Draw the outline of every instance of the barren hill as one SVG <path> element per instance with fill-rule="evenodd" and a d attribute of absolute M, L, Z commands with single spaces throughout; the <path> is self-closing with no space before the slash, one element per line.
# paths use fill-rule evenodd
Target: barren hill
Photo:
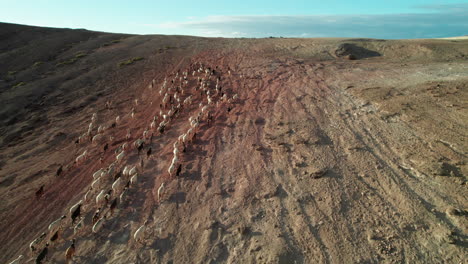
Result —
<path fill-rule="evenodd" d="M 0 229 L 0 263 L 8 263 L 22 253 L 25 263 L 33 263 L 48 242 L 47 262 L 66 263 L 65 252 L 75 238 L 74 263 L 464 263 L 468 244 L 467 162 L 468 40 L 292 39 L 288 38 L 248 39 L 201 38 L 185 36 L 130 35 L 0 24 Z M 67 216 L 49 231 L 49 224 L 63 215 Z M 34 253 L 29 244 L 46 232 L 44 239 L 34 244 Z M 135 168 L 137 175 L 126 173 L 125 168 Z M 94 175 L 101 167 L 105 173 Z M 142 234 L 137 242 L 135 233 Z"/>

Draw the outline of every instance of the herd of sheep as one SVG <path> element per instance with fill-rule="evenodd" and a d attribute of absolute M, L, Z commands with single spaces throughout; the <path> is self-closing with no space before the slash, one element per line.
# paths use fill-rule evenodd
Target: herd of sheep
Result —
<path fill-rule="evenodd" d="M 211 124 L 217 111 L 231 111 L 233 105 L 238 98 L 237 93 L 229 96 L 227 91 L 221 87 L 221 70 L 207 67 L 200 63 L 192 63 L 190 67 L 184 71 L 178 71 L 169 78 L 165 78 L 158 91 L 155 91 L 156 79 L 152 80 L 147 89 L 154 97 L 155 101 L 162 98 L 159 108 L 153 106 L 153 100 L 146 98 L 141 100 L 135 99 L 133 102 L 135 106 L 128 115 L 115 117 L 110 124 L 98 123 L 98 113 L 93 113 L 87 131 L 76 140 L 76 144 L 90 147 L 103 146 L 105 152 L 116 140 L 113 136 L 105 135 L 109 129 L 121 126 L 125 119 L 131 120 L 135 118 L 137 112 L 135 108 L 146 101 L 146 106 L 154 109 L 156 113 L 139 137 L 128 129 L 122 144 L 118 144 L 114 151 L 116 157 L 109 165 L 99 169 L 92 174 L 93 179 L 82 199 L 69 208 L 67 213 L 51 223 L 46 231 L 30 243 L 29 248 L 37 263 L 42 263 L 47 257 L 49 247 L 54 241 L 58 240 L 67 225 L 73 230 L 71 245 L 66 249 L 65 256 L 67 262 L 71 261 L 75 253 L 75 240 L 85 228 L 84 211 L 94 212 L 90 232 L 95 233 L 99 232 L 107 218 L 112 217 L 117 206 L 123 203 L 130 189 L 137 184 L 139 174 L 144 169 L 142 157 L 139 162 L 130 163 L 130 156 L 137 154 L 140 158 L 141 151 L 148 145 L 145 156 L 149 159 L 152 155 L 151 143 L 155 137 L 164 133 L 168 129 L 171 122 L 183 112 L 189 113 L 187 129 L 173 143 L 173 157 L 167 169 L 168 175 L 167 179 L 172 179 L 180 174 L 182 167 L 182 154 L 195 139 L 201 123 Z M 93 150 L 85 148 L 74 160 L 74 166 L 78 167 L 86 162 Z M 147 221 L 133 233 L 133 239 L 137 242 L 143 242 Z M 157 199 L 160 204 L 164 189 L 164 181 L 157 190 Z M 11 264 L 21 263 L 24 256 L 20 255 L 17 259 L 13 260 Z M 111 102 L 107 101 L 106 108 L 110 108 Z M 231 76 L 231 69 L 226 72 Z M 83 143 L 90 142 L 91 146 Z M 62 165 L 59 170 L 62 174 Z"/>

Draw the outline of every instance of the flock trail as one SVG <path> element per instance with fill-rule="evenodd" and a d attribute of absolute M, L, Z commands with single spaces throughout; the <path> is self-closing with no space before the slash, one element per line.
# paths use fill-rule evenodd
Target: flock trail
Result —
<path fill-rule="evenodd" d="M 48 229 L 30 243 L 29 247 L 31 255 L 36 257 L 36 263 L 42 263 L 47 257 L 48 249 L 54 247 L 55 240 L 73 241 L 65 253 L 66 261 L 72 261 L 75 250 L 75 240 L 91 232 L 97 235 L 108 220 L 113 217 L 116 210 L 127 201 L 130 192 L 135 192 L 138 187 L 139 175 L 144 173 L 146 163 L 171 164 L 157 176 L 160 184 L 153 196 L 152 204 L 159 204 L 171 194 L 163 187 L 180 174 L 184 167 L 184 154 L 190 151 L 196 143 L 197 133 L 216 122 L 215 117 L 220 112 L 229 113 L 240 99 L 227 84 L 233 77 L 230 68 L 224 72 L 216 67 L 211 68 L 200 63 L 191 63 L 187 69 L 180 70 L 164 78 L 163 84 L 157 85 L 157 79 L 153 79 L 142 97 L 131 101 L 133 106 L 130 113 L 111 120 L 102 120 L 97 113 L 93 113 L 87 130 L 75 142 L 79 154 L 72 163 L 61 165 L 57 171 L 57 176 L 76 170 L 86 170 L 86 166 L 99 164 L 99 169 L 92 174 L 93 181 L 86 189 L 84 196 L 63 215 L 49 225 Z M 179 129 L 186 129 L 173 143 L 172 160 L 168 162 L 153 154 L 159 148 L 164 149 L 168 148 L 159 144 L 159 137 L 170 132 L 172 123 L 185 117 L 189 116 L 185 123 L 177 125 Z M 144 243 L 148 218 L 133 234 L 134 242 Z M 106 111 L 112 111 L 112 101 L 107 101 L 105 105 Z M 36 192 L 36 198 L 40 199 L 43 193 L 44 185 Z M 148 124 L 142 128 L 134 126 L 135 122 Z M 127 131 L 124 138 L 119 137 L 121 131 Z M 151 122 L 144 120 L 148 116 L 152 117 Z M 140 206 L 133 209 L 140 210 Z"/>

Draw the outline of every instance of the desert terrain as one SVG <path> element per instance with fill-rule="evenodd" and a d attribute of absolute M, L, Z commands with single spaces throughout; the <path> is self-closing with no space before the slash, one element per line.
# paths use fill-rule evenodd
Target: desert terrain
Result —
<path fill-rule="evenodd" d="M 76 29 L 42 28 L 2 23 L 0 27 L 0 217 L 0 263 L 9 263 L 20 255 L 24 256 L 22 263 L 34 263 L 48 242 L 44 263 L 67 263 L 65 253 L 75 239 L 75 263 L 466 263 L 468 242 L 467 136 L 468 116 L 468 39 L 381 40 L 377 39 L 295 39 L 291 38 L 233 39 L 180 36 L 114 34 Z M 200 114 L 195 136 L 180 149 L 175 173 L 169 173 L 175 142 L 192 127 L 191 121 Z M 106 169 L 114 162 L 113 171 L 101 176 L 92 189 L 93 174 L 101 168 Z M 135 167 L 139 176 L 129 184 L 130 177 L 121 173 L 125 167 Z M 80 202 L 80 214 L 73 222 L 70 208 Z M 48 230 L 49 224 L 66 215 L 57 229 Z M 97 205 L 96 196 L 102 191 L 111 194 Z M 151 126 L 153 119 L 158 124 L 167 119 L 163 131 Z M 126 142 L 125 156 L 117 162 L 116 157 Z M 134 234 L 143 225 L 142 239 L 134 240 Z M 45 237 L 30 249 L 30 243 L 44 233 Z M 101 225 L 93 233 L 93 221 L 98 219 Z M 123 182 L 117 189 L 111 186 L 118 178 Z M 145 141 L 138 150 L 134 143 L 139 139 Z"/>

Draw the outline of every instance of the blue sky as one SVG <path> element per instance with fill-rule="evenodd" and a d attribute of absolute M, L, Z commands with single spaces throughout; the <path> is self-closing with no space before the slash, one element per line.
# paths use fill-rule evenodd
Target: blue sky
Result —
<path fill-rule="evenodd" d="M 177 34 L 216 37 L 264 37 L 273 36 L 296 37 L 360 37 L 383 38 L 426 38 L 468 35 L 468 2 L 453 0 L 434 1 L 430 0 L 348 0 L 288 0 L 284 1 L 266 0 L 232 0 L 228 1 L 218 0 L 186 0 L 166 1 L 135 0 L 131 1 L 115 0 L 83 0 L 79 1 L 65 0 L 0 0 L 0 21 L 4 22 L 53 27 L 82 28 L 99 31 L 142 34 Z"/>

